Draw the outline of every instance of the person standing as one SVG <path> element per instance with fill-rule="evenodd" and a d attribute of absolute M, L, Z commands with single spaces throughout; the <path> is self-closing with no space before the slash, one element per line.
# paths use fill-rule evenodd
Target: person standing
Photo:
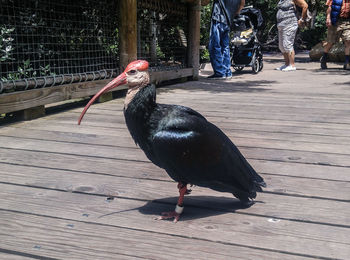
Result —
<path fill-rule="evenodd" d="M 211 64 L 214 72 L 215 73 L 207 78 L 210 79 L 221 79 L 232 78 L 230 55 L 230 47 L 229 49 L 230 38 L 229 36 L 231 23 L 235 16 L 240 13 L 243 8 L 245 4 L 245 0 L 214 0 L 212 8 L 211 24 L 209 40 L 209 46 L 208 46 Z"/>
<path fill-rule="evenodd" d="M 279 48 L 282 53 L 284 58 L 285 64 L 276 69 L 284 72 L 296 70 L 295 63 L 295 56 L 294 45 L 295 37 L 298 27 L 299 26 L 303 26 L 305 23 L 307 15 L 308 5 L 304 0 L 280 0 L 277 5 L 278 10 L 276 15 L 277 21 L 278 34 L 279 44 Z M 298 21 L 296 9 L 296 5 L 303 9 L 302 10 L 301 18 Z"/>
<path fill-rule="evenodd" d="M 320 60 L 321 69 L 327 69 L 328 54 L 333 45 L 338 42 L 339 38 L 342 38 L 345 48 L 345 62 L 343 68 L 349 70 L 350 68 L 350 0 L 327 0 L 326 4 L 328 7 L 326 13 L 327 36 L 326 43 L 323 47 L 324 49 L 323 55 Z"/>

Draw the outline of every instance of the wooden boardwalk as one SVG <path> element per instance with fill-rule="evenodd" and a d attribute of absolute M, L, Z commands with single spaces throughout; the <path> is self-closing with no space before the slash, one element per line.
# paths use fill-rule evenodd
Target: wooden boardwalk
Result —
<path fill-rule="evenodd" d="M 297 71 L 286 73 L 272 70 L 281 64 L 281 57 L 265 55 L 265 69 L 255 76 L 247 68 L 231 80 L 187 82 L 159 89 L 158 102 L 180 104 L 196 109 L 221 128 L 235 143 L 253 166 L 266 180 L 268 187 L 264 193 L 260 193 L 253 207 L 242 209 L 232 195 L 194 186 L 191 194 L 185 198 L 185 211 L 179 223 L 155 220 L 161 211 L 173 210 L 178 194 L 176 186 L 163 171 L 150 163 L 139 148 L 135 146 L 126 128 L 122 111 L 123 99 L 92 105 L 80 127 L 76 123 L 82 107 L 61 111 L 36 120 L 2 125 L 0 131 L 0 259 L 231 259 L 350 259 L 350 73 L 339 69 L 342 65 L 331 64 L 327 71 L 320 71 L 318 63 L 308 63 L 305 55 L 297 55 Z M 202 70 L 201 75 L 209 75 L 210 70 Z"/>

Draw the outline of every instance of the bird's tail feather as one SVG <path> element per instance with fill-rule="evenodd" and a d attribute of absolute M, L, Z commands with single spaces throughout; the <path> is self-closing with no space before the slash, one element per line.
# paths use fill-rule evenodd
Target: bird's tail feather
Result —
<path fill-rule="evenodd" d="M 267 188 L 265 187 L 267 186 L 263 178 L 252 168 L 250 164 L 248 164 L 250 169 L 251 176 L 253 180 L 254 185 L 255 184 L 257 191 L 262 191 L 262 189 L 261 187 Z"/>
<path fill-rule="evenodd" d="M 260 176 L 256 173 L 255 174 L 253 182 L 255 186 L 256 190 L 256 191 L 260 192 L 264 191 L 262 189 L 262 187 L 266 188 L 267 185 L 266 184 L 262 177 Z"/>

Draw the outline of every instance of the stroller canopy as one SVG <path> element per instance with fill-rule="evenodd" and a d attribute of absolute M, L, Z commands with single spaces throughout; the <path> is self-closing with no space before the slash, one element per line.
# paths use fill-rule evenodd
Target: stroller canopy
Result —
<path fill-rule="evenodd" d="M 239 15 L 234 18 L 232 25 L 232 30 L 244 30 L 248 28 L 250 28 L 249 23 L 250 20 L 255 30 L 261 29 L 264 25 L 264 21 L 260 10 L 258 9 L 253 8 L 249 7 L 250 8 L 246 8 L 242 9 Z"/>
<path fill-rule="evenodd" d="M 251 8 L 243 8 L 240 13 L 240 15 L 244 15 L 249 17 L 254 27 L 254 28 L 259 29 L 262 27 L 263 27 L 264 21 L 260 10 L 259 9 Z"/>

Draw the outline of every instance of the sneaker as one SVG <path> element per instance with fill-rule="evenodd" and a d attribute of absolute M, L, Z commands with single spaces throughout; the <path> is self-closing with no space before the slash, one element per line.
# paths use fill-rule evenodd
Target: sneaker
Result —
<path fill-rule="evenodd" d="M 345 63 L 343 67 L 344 70 L 350 70 L 350 63 Z"/>
<path fill-rule="evenodd" d="M 294 66 L 288 65 L 290 66 L 288 66 L 281 70 L 285 72 L 294 71 L 296 70 L 296 67 Z"/>
<path fill-rule="evenodd" d="M 287 65 L 283 65 L 279 67 L 274 70 L 282 71 L 285 67 L 286 69 Z"/>
<path fill-rule="evenodd" d="M 232 79 L 232 74 L 230 75 L 226 75 L 226 79 Z"/>
<path fill-rule="evenodd" d="M 216 75 L 218 74 L 214 74 L 212 75 L 207 77 L 207 79 L 216 79 L 214 80 L 226 79 L 226 76 L 222 75 L 224 76 Z"/>
<path fill-rule="evenodd" d="M 323 55 L 320 60 L 321 69 L 327 69 L 327 60 Z"/>

